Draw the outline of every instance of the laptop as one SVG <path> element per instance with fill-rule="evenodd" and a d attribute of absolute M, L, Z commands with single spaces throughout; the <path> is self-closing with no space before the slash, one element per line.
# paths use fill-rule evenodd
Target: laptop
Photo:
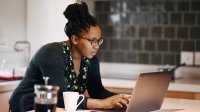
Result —
<path fill-rule="evenodd" d="M 130 101 L 128 105 L 128 107 L 122 108 L 115 110 L 110 111 L 108 110 L 101 110 L 103 111 L 97 110 L 91 110 L 86 112 L 148 112 L 152 111 L 159 110 L 161 106 L 164 99 L 165 93 L 167 91 L 168 87 L 173 75 L 173 72 L 169 71 L 165 71 L 163 72 L 157 72 L 145 73 L 141 73 L 137 79 L 135 87 L 132 93 Z"/>
<path fill-rule="evenodd" d="M 159 110 L 161 106 L 164 99 L 165 93 L 167 91 L 168 87 L 173 75 L 173 72 L 169 71 L 164 71 L 166 72 L 159 72 L 145 73 L 141 73 L 138 78 L 134 89 L 128 106 L 126 110 L 126 112 L 147 112 L 152 111 Z"/>

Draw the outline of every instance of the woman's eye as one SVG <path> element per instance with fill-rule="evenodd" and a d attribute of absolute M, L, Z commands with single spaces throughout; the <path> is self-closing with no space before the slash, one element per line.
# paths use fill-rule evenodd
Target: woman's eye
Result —
<path fill-rule="evenodd" d="M 96 43 L 98 41 L 94 40 L 91 40 L 92 43 Z"/>

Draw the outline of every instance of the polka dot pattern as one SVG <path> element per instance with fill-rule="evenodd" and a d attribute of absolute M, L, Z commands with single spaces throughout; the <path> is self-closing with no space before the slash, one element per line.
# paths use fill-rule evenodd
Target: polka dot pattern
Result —
<path fill-rule="evenodd" d="M 87 75 L 89 67 L 89 59 L 88 59 L 85 57 L 81 57 L 81 62 L 80 71 L 80 75 L 79 73 L 77 78 L 77 76 L 74 69 L 74 65 L 71 53 L 70 44 L 66 42 L 62 42 L 61 46 L 62 50 L 65 55 L 66 66 L 65 71 L 66 74 L 65 77 L 67 89 L 69 91 L 75 91 L 81 93 L 79 94 L 83 94 L 84 92 L 87 88 Z"/>

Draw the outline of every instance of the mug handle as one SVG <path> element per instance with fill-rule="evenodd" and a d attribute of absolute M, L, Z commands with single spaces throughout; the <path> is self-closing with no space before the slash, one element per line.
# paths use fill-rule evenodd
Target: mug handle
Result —
<path fill-rule="evenodd" d="M 83 95 L 79 95 L 79 97 L 82 97 L 81 101 L 78 103 L 76 108 L 78 108 L 79 105 L 83 102 L 84 98 L 84 96 Z"/>

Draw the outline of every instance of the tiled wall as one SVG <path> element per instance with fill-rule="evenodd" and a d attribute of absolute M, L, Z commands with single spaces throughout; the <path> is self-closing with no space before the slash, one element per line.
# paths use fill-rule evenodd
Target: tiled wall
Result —
<path fill-rule="evenodd" d="M 102 62 L 119 62 L 130 63 L 153 64 L 171 64 L 175 65 L 180 63 L 180 51 L 200 51 L 200 0 L 95 0 L 95 14 L 102 28 L 103 34 L 104 42 L 100 49 L 98 56 Z"/>

